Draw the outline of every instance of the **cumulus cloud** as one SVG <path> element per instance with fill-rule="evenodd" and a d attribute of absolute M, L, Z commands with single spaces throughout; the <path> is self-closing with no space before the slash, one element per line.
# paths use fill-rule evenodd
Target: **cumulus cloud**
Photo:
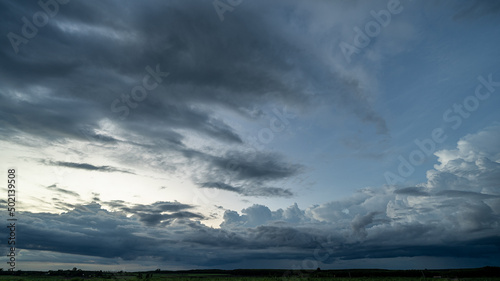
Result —
<path fill-rule="evenodd" d="M 428 181 L 415 186 L 403 187 L 386 186 L 381 188 L 364 188 L 347 198 L 301 209 L 296 203 L 284 209 L 272 210 L 264 205 L 255 204 L 239 211 L 226 210 L 220 228 L 210 228 L 200 222 L 206 217 L 195 211 L 196 206 L 177 202 L 158 202 L 148 205 L 130 203 L 118 200 L 106 202 L 97 198 L 97 203 L 66 206 L 67 211 L 61 214 L 34 213 L 24 212 L 20 221 L 23 231 L 19 233 L 23 249 L 52 251 L 57 253 L 85 255 L 108 259 L 115 258 L 132 261 L 139 259 L 179 262 L 192 266 L 222 267 L 245 263 L 249 266 L 263 259 L 299 263 L 306 259 L 314 260 L 319 265 L 328 265 L 336 262 L 359 261 L 367 258 L 382 259 L 395 259 L 405 257 L 452 257 L 456 255 L 467 258 L 496 260 L 500 258 L 496 250 L 500 244 L 499 230 L 500 206 L 500 193 L 497 185 L 492 185 L 492 179 L 500 173 L 497 145 L 500 127 L 494 126 L 462 138 L 455 149 L 437 151 L 441 163 L 428 173 Z M 55 191 L 70 194 L 66 191 L 55 186 L 48 187 Z M 223 185 L 222 189 L 232 190 Z"/>
<path fill-rule="evenodd" d="M 310 207 L 304 210 L 299 209 L 296 204 L 285 210 L 270 211 L 266 206 L 257 205 L 241 210 L 241 214 L 230 210 L 224 213 L 224 222 L 220 225 L 224 229 L 252 228 L 259 225 L 269 227 L 291 227 L 277 224 L 278 221 L 286 222 L 284 213 L 298 214 L 287 220 L 294 223 L 293 229 L 310 227 L 325 241 L 331 241 L 335 237 L 336 241 L 327 243 L 330 248 L 320 247 L 332 261 L 336 259 L 355 259 L 361 256 L 381 257 L 405 257 L 423 255 L 443 256 L 443 251 L 451 250 L 451 245 L 472 251 L 472 256 L 492 255 L 491 251 L 481 253 L 481 249 L 487 245 L 498 245 L 499 212 L 500 194 L 497 178 L 500 172 L 497 142 L 500 143 L 500 127 L 494 125 L 474 134 L 468 135 L 459 141 L 455 150 L 441 150 L 436 152 L 440 162 L 433 170 L 428 171 L 428 181 L 417 186 L 400 188 L 391 186 L 380 188 L 366 188 L 347 198 Z M 340 246 L 354 250 L 348 254 L 340 250 L 334 254 L 327 251 Z M 352 243 L 360 243 L 361 247 L 351 248 Z M 386 237 L 398 237 L 393 241 L 388 241 Z M 330 236 L 326 235 L 331 228 Z"/>
<path fill-rule="evenodd" d="M 498 171 L 500 167 L 500 149 L 497 144 L 500 139 L 500 133 L 499 126 L 495 125 L 487 128 L 475 134 L 468 135 L 458 141 L 456 149 L 438 151 L 434 154 L 438 157 L 439 164 L 435 165 L 435 169 L 427 172 L 428 181 L 427 188 L 436 191 L 448 189 L 486 193 L 494 194 L 498 192 L 498 184 L 500 177 Z"/>
<path fill-rule="evenodd" d="M 363 215 L 358 214 L 355 216 L 351 223 L 351 227 L 352 227 L 354 233 L 362 236 L 366 238 L 367 234 L 365 227 L 370 224 L 373 223 L 374 217 L 377 213 L 378 212 L 371 212 L 367 214 L 362 216 Z"/>
<path fill-rule="evenodd" d="M 296 202 L 294 205 L 290 206 L 284 210 L 282 208 L 272 212 L 267 206 L 256 204 L 242 210 L 241 211 L 242 215 L 239 215 L 236 211 L 226 210 L 224 214 L 224 220 L 220 227 L 229 228 L 242 226 L 247 227 L 253 227 L 263 225 L 270 223 L 276 224 L 283 223 L 291 224 L 296 223 L 304 223 L 312 220 L 305 215 L 305 211 L 300 209 Z"/>

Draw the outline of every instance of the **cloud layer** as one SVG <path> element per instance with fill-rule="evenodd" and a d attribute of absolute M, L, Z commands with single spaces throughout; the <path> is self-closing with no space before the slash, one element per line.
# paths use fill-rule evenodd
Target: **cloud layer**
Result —
<path fill-rule="evenodd" d="M 499 259 L 498 248 L 500 244 L 499 228 L 500 208 L 500 193 L 498 189 L 498 178 L 500 174 L 499 126 L 494 126 L 462 138 L 455 149 L 436 151 L 440 163 L 427 173 L 428 181 L 417 186 L 405 187 L 389 186 L 363 189 L 348 198 L 302 209 L 296 204 L 284 209 L 270 210 L 267 206 L 256 204 L 240 211 L 226 210 L 220 230 L 208 227 L 199 222 L 204 216 L 194 211 L 195 206 L 174 202 L 157 202 L 151 205 L 133 204 L 121 201 L 104 202 L 99 200 L 91 204 L 75 206 L 73 210 L 60 214 L 35 213 L 23 212 L 19 236 L 23 249 L 52 251 L 56 253 L 75 254 L 132 261 L 141 259 L 162 261 L 161 263 L 180 262 L 189 267 L 227 267 L 244 262 L 250 267 L 265 259 L 295 267 L 306 260 L 310 263 L 328 267 L 340 262 L 352 261 L 351 265 L 356 266 L 355 261 L 367 258 L 382 259 L 420 257 L 439 257 L 451 260 L 448 266 L 466 266 L 452 262 L 454 257 L 470 258 L 490 260 L 493 266 Z M 235 189 L 220 184 L 219 189 Z"/>
<path fill-rule="evenodd" d="M 321 16 L 321 7 L 295 1 L 270 4 L 262 2 L 268 9 L 264 14 L 257 3 L 245 3 L 230 24 L 221 24 L 212 4 L 203 5 L 181 1 L 151 1 L 142 4 L 112 1 L 98 5 L 78 2 L 59 5 L 57 14 L 44 25 L 29 42 L 17 45 L 18 54 L 12 44 L 2 44 L 0 73 L 5 79 L 0 89 L 0 121 L 2 125 L 2 139 L 34 145 L 29 139 L 45 140 L 47 144 L 85 142 L 94 149 L 85 153 L 102 153 L 116 161 L 146 165 L 162 171 L 191 170 L 193 160 L 198 163 L 192 181 L 200 187 L 214 187 L 213 181 L 234 187 L 230 190 L 245 196 L 290 197 L 292 192 L 278 187 L 276 182 L 298 174 L 301 165 L 290 163 L 277 153 L 256 152 L 244 128 L 227 116 L 233 116 L 242 123 L 261 124 L 285 108 L 297 113 L 310 111 L 323 104 L 337 107 L 384 134 L 388 131 L 385 121 L 372 106 L 372 98 L 362 77 L 331 68 L 331 62 L 323 60 L 324 47 L 313 23 L 308 21 L 310 17 Z M 1 27 L 2 34 L 13 33 L 23 36 L 23 16 L 29 20 L 41 7 L 32 3 L 1 3 L 2 16 L 10 23 Z M 46 164 L 83 169 L 105 171 L 107 166 L 85 166 L 90 164 L 55 161 Z M 280 112 L 273 126 L 286 126 L 288 122 Z M 234 168 L 228 177 L 222 177 L 229 164 Z M 318 44 L 304 44 L 303 36 Z M 333 26 L 336 22 L 325 22 Z"/>
<path fill-rule="evenodd" d="M 499 265 L 500 167 L 500 126 L 483 127 L 499 119 L 493 95 L 479 106 L 470 104 L 478 75 L 494 80 L 486 88 L 496 87 L 496 45 L 499 4 L 490 3 L 442 2 L 430 4 L 416 1 L 339 1 L 259 0 L 245 1 L 225 14 L 222 22 L 212 1 L 111 0 L 105 2 L 57 1 L 45 2 L 0 1 L 0 34 L 5 35 L 0 48 L 0 138 L 2 159 L 8 158 L 23 171 L 35 171 L 20 185 L 33 193 L 33 210 L 19 209 L 19 255 L 37 253 L 55 263 L 66 263 L 68 255 L 90 265 L 95 260 L 116 265 L 123 262 L 225 268 L 258 267 L 302 268 L 331 267 L 367 267 L 367 261 L 408 261 L 401 267 L 470 266 L 471 259 L 483 265 Z M 449 123 L 443 111 L 460 124 L 446 131 L 447 139 L 435 154 L 438 162 L 432 167 L 428 158 L 414 170 L 412 185 L 378 186 L 370 181 L 383 177 L 383 168 L 428 131 L 429 123 Z M 338 44 L 362 39 L 357 28 L 380 22 L 381 10 L 399 4 L 402 12 L 391 16 L 391 21 L 347 62 Z M 41 25 L 43 3 L 59 3 Z M 301 185 L 296 180 L 306 172 L 318 185 Z M 199 192 L 210 192 L 218 195 L 200 200 Z M 466 132 L 483 128 L 452 143 Z M 460 108 L 475 108 L 459 114 Z M 368 187 L 349 193 L 362 185 Z"/>

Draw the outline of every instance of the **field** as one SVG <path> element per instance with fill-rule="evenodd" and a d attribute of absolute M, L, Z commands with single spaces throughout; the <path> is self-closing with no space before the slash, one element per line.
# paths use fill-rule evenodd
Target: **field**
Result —
<path fill-rule="evenodd" d="M 149 278 L 139 278 L 136 276 L 116 276 L 110 279 L 106 278 L 70 278 L 59 276 L 60 277 L 40 276 L 0 276 L 0 280 L 17 280 L 32 281 L 37 280 L 45 281 L 60 280 L 77 281 L 94 280 L 98 281 L 121 280 L 147 280 L 154 281 L 158 280 L 185 281 L 246 281 L 283 281 L 287 280 L 308 281 L 334 280 L 341 281 L 352 281 L 356 280 L 373 281 L 411 281 L 434 280 L 450 280 L 473 281 L 500 281 L 500 278 L 490 277 L 492 278 L 465 278 L 455 279 L 443 278 L 439 279 L 433 278 L 425 278 L 397 277 L 371 277 L 349 278 L 319 277 L 290 278 L 278 277 L 245 277 L 225 276 L 227 277 L 219 276 L 170 276 L 154 275 Z"/>
<path fill-rule="evenodd" d="M 78 269 L 41 272 L 18 271 L 14 272 L 0 272 L 0 280 L 22 280 L 26 281 L 37 280 L 43 281 L 60 280 L 78 281 L 91 280 L 99 280 L 103 281 L 114 280 L 142 280 L 155 281 L 159 280 L 182 281 L 229 281 L 233 280 L 242 281 L 316 281 L 327 280 L 350 281 L 356 280 L 375 281 L 400 281 L 445 280 L 478 281 L 500 281 L 500 267 L 486 267 L 475 269 L 418 270 L 391 270 L 369 269 L 337 270 L 310 270 L 306 271 L 241 269 L 237 270 L 201 270 L 179 271 L 162 271 L 158 270 L 149 272 L 119 272 L 83 271 Z"/>

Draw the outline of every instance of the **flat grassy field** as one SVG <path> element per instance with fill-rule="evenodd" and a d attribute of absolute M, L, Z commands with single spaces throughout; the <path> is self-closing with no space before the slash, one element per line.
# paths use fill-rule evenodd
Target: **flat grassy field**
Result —
<path fill-rule="evenodd" d="M 434 280 L 449 280 L 472 281 L 500 281 L 500 277 L 484 278 L 461 278 L 457 279 L 453 278 L 425 278 L 397 277 L 372 277 L 350 278 L 318 277 L 249 277 L 227 276 L 214 276 L 206 275 L 186 276 L 182 276 L 158 274 L 148 278 L 140 277 L 130 274 L 132 275 L 120 275 L 109 278 L 100 278 L 96 277 L 82 278 L 70 278 L 62 276 L 48 276 L 44 275 L 38 276 L 0 276 L 0 280 L 16 280 L 33 281 L 38 280 L 47 281 L 58 280 L 77 281 L 94 280 L 98 281 L 121 280 L 144 280 L 155 281 L 160 280 L 183 281 L 248 281 L 284 281 L 288 280 L 293 281 L 317 281 L 326 280 L 349 281 L 359 280 L 368 281 L 411 281 Z"/>
<path fill-rule="evenodd" d="M 500 281 L 500 267 L 484 267 L 484 268 L 428 270 L 400 270 L 366 269 L 324 270 L 301 270 L 265 269 L 205 270 L 165 271 L 158 270 L 146 272 L 125 272 L 83 271 L 76 268 L 72 270 L 61 270 L 44 272 L 40 271 L 22 271 L 10 272 L 0 271 L 0 280 L 23 280 L 27 281 L 38 280 L 42 281 L 61 280 L 77 281 L 94 280 L 98 281 L 119 280 L 133 281 L 137 280 L 152 281 L 166 280 L 175 281 L 234 281 L 317 281 L 326 280 L 349 281 L 359 280 L 368 281 L 411 281 L 434 280 L 479 281 Z"/>

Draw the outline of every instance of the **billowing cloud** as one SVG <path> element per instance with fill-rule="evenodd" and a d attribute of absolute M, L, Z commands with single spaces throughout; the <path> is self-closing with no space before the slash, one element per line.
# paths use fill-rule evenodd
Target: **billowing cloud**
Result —
<path fill-rule="evenodd" d="M 250 266 L 262 259 L 298 263 L 308 259 L 323 266 L 338 262 L 353 262 L 367 258 L 388 259 L 415 257 L 440 257 L 445 259 L 458 255 L 468 258 L 498 260 L 499 235 L 500 197 L 498 186 L 492 185 L 492 179 L 500 174 L 498 147 L 500 127 L 494 126 L 462 138 L 455 149 L 437 151 L 440 163 L 428 172 L 428 181 L 417 186 L 403 187 L 386 186 L 381 188 L 366 188 L 347 198 L 302 209 L 296 204 L 284 209 L 272 210 L 264 205 L 255 204 L 240 211 L 226 210 L 219 229 L 208 227 L 199 222 L 206 218 L 194 210 L 195 206 L 178 202 L 157 202 L 150 205 L 134 204 L 118 200 L 74 206 L 61 214 L 34 213 L 22 212 L 20 239 L 23 249 L 52 251 L 57 253 L 74 254 L 104 258 L 119 258 L 126 260 L 146 259 L 181 262 L 192 266 L 227 267 L 244 261 Z M 69 192 L 54 186 L 48 187 L 62 193 Z M 219 185 L 221 189 L 233 191 L 234 187 Z"/>
<path fill-rule="evenodd" d="M 362 216 L 358 214 L 355 216 L 351 224 L 354 233 L 366 237 L 367 233 L 365 227 L 372 223 L 373 223 L 374 217 L 377 213 L 378 212 L 371 212 L 367 214 Z"/>

